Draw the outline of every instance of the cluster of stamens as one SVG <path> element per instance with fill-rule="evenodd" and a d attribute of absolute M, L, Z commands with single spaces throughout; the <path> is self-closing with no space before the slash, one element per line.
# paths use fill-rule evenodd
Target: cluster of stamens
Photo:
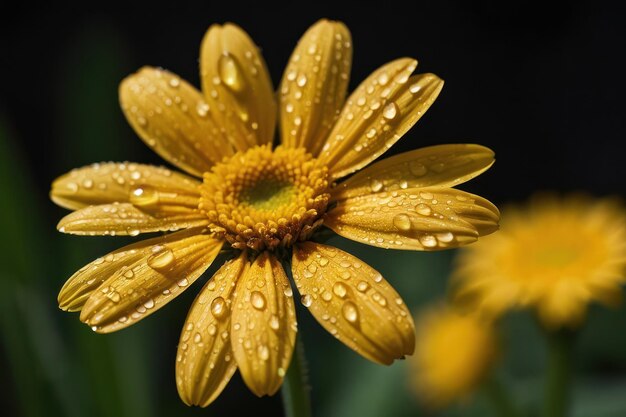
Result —
<path fill-rule="evenodd" d="M 207 215 L 211 222 L 210 227 L 213 232 L 221 234 L 235 249 L 272 250 L 278 247 L 288 247 L 298 240 L 306 240 L 322 223 L 322 216 L 325 212 L 329 198 L 328 170 L 303 149 L 277 147 L 274 151 L 268 146 L 258 146 L 215 165 L 210 172 L 205 173 L 201 193 L 199 209 Z"/>

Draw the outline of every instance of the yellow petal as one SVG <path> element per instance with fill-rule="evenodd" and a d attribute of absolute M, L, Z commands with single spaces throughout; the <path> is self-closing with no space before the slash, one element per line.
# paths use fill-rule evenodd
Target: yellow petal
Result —
<path fill-rule="evenodd" d="M 337 200 L 385 191 L 390 192 L 402 189 L 430 187 L 452 187 L 467 181 L 487 170 L 494 163 L 494 153 L 488 148 L 479 145 L 469 144 L 452 144 L 427 147 L 394 156 L 375 163 L 360 171 L 345 181 L 338 185 L 332 193 L 332 198 Z"/>
<path fill-rule="evenodd" d="M 412 188 L 389 192 L 376 193 L 349 198 L 338 201 L 336 206 L 325 217 L 324 224 L 340 235 L 356 241 L 379 247 L 408 250 L 436 250 L 455 247 L 475 241 L 480 236 L 494 232 L 498 227 L 499 211 L 493 204 L 481 197 L 455 189 L 431 187 L 433 188 Z"/>
<path fill-rule="evenodd" d="M 233 304 L 231 334 L 234 355 L 244 381 L 251 391 L 258 396 L 274 394 L 280 386 L 291 359 L 297 331 L 293 299 L 289 282 L 282 267 L 275 257 L 267 252 L 262 252 L 238 283 Z"/>
<path fill-rule="evenodd" d="M 51 198 L 56 204 L 69 209 L 76 210 L 92 205 L 97 205 L 118 202 L 134 202 L 141 206 L 142 202 L 157 203 L 159 195 L 170 196 L 176 194 L 181 202 L 185 199 L 190 200 L 196 199 L 196 208 L 199 195 L 198 187 L 200 183 L 192 178 L 165 168 L 126 162 L 122 163 L 107 162 L 95 164 L 74 170 L 56 179 L 52 185 Z"/>
<path fill-rule="evenodd" d="M 413 353 L 415 339 L 413 322 L 410 312 L 397 293 L 378 272 L 357 258 L 336 248 L 308 241 L 294 245 L 292 263 L 294 281 L 302 297 L 302 301 L 322 326 L 349 347 L 366 358 L 378 363 L 387 364 Z"/>
<path fill-rule="evenodd" d="M 352 49 L 350 32 L 343 23 L 322 19 L 310 28 L 300 40 L 291 57 L 282 79 L 280 91 L 280 117 L 282 144 L 288 147 L 303 147 L 314 156 L 318 154 L 328 134 L 336 121 L 345 100 L 351 67 Z"/>
<path fill-rule="evenodd" d="M 417 64 L 415 60 L 406 58 L 394 61 L 378 69 L 360 85 L 350 97 L 320 154 L 321 161 L 327 165 L 334 179 L 343 177 L 361 168 L 380 156 L 414 125 L 428 109 L 437 97 L 443 86 L 443 81 L 433 74 L 420 74 L 409 78 Z"/>
<path fill-rule="evenodd" d="M 232 350 L 230 337 L 232 297 L 237 281 L 246 271 L 248 265 L 246 253 L 242 253 L 239 257 L 224 264 L 203 288 L 194 301 L 184 325 L 179 344 L 176 362 L 176 379 L 179 395 L 186 404 L 205 407 L 215 400 L 227 384 L 237 367 Z"/>
<path fill-rule="evenodd" d="M 114 203 L 96 206 L 91 206 L 75 211 L 61 219 L 57 226 L 58 230 L 64 233 L 79 235 L 126 235 L 135 236 L 139 234 L 160 231 L 170 231 L 204 225 L 208 224 L 208 218 L 198 210 L 180 205 L 148 207 L 139 208 L 129 203 Z"/>
<path fill-rule="evenodd" d="M 200 61 L 203 91 L 212 113 L 238 150 L 244 151 L 253 146 L 272 143 L 276 121 L 276 112 L 273 88 L 265 62 L 257 47 L 246 33 L 236 25 L 228 23 L 222 26 L 215 24 L 210 27 L 203 40 L 201 48 Z"/>
<path fill-rule="evenodd" d="M 179 77 L 167 71 L 144 66 L 139 72 L 124 79 L 119 88 L 120 103 L 128 121 L 137 133 L 152 149 L 166 160 L 189 173 L 199 177 L 210 169 L 213 164 L 234 153 L 231 145 L 216 123 L 208 106 L 200 92 Z"/>
<path fill-rule="evenodd" d="M 106 333 L 118 330 L 133 324 L 161 308 L 190 285 L 210 266 L 222 247 L 223 241 L 207 234 L 200 234 L 198 230 L 189 230 L 146 241 L 141 249 L 136 249 L 143 254 L 116 270 L 93 292 L 82 309 L 80 319 L 98 332 Z"/>

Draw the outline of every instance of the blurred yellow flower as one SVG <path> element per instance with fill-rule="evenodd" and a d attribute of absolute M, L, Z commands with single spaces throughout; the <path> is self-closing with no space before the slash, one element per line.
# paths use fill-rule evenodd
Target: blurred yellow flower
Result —
<path fill-rule="evenodd" d="M 497 357 L 497 337 L 491 323 L 481 319 L 476 315 L 464 315 L 448 306 L 438 305 L 426 310 L 416 317 L 416 346 L 414 355 L 409 358 L 411 381 L 420 399 L 428 406 L 435 408 L 443 407 L 468 396 L 483 382 Z"/>
<path fill-rule="evenodd" d="M 579 196 L 560 198 L 553 196 L 540 196 L 531 201 L 528 207 L 512 208 L 505 211 L 501 232 L 462 252 L 458 260 L 458 268 L 454 275 L 454 297 L 457 302 L 479 309 L 485 313 L 498 315 L 508 309 L 516 307 L 534 307 L 544 325 L 550 328 L 578 326 L 584 318 L 588 302 L 597 301 L 607 305 L 616 305 L 621 301 L 626 265 L 626 216 L 621 206 L 609 199 L 595 200 Z"/>
<path fill-rule="evenodd" d="M 163 168 L 131 163 L 101 163 L 75 170 L 54 181 L 50 197 L 58 204 L 75 211 L 59 221 L 59 231 L 80 235 L 136 235 L 149 232 L 174 232 L 124 247 L 92 262 L 70 278 L 58 295 L 63 310 L 81 311 L 80 319 L 102 334 L 125 328 L 158 310 L 196 281 L 224 248 L 232 257 L 202 288 L 189 313 L 181 335 L 176 362 L 178 392 L 187 404 L 207 405 L 217 397 L 237 368 L 250 389 L 257 395 L 273 394 L 279 388 L 291 359 L 297 330 L 292 288 L 282 263 L 291 259 L 291 271 L 302 302 L 328 331 L 366 358 L 385 365 L 414 351 L 413 319 L 399 296 L 378 272 L 350 254 L 308 239 L 323 225 L 348 238 L 378 247 L 414 250 L 436 250 L 468 243 L 497 229 L 498 210 L 483 198 L 451 188 L 484 172 L 493 162 L 493 152 L 479 145 L 444 145 L 408 152 L 374 164 L 339 184 L 334 183 L 371 163 L 396 142 L 431 106 L 444 84 L 435 74 L 411 75 L 417 64 L 412 58 L 397 59 L 375 71 L 345 100 L 352 57 L 351 34 L 342 23 L 321 20 L 305 33 L 289 61 L 276 97 L 260 51 L 243 30 L 232 24 L 211 26 L 202 43 L 200 61 L 202 92 L 166 70 L 146 67 L 122 81 L 119 92 L 122 110 L 139 136 L 157 153 L 190 176 Z M 277 119 L 280 126 L 281 145 L 272 149 Z"/>

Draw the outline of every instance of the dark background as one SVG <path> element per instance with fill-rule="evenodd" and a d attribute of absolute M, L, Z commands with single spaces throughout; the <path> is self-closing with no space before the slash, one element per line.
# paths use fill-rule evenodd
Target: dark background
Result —
<path fill-rule="evenodd" d="M 197 57 L 202 36 L 210 24 L 232 21 L 244 28 L 261 48 L 276 87 L 296 41 L 309 26 L 322 17 L 344 21 L 352 32 L 354 52 L 350 90 L 380 65 L 401 56 L 416 57 L 420 63 L 417 72 L 434 72 L 447 81 L 442 93 L 425 117 L 391 150 L 390 154 L 432 144 L 474 142 L 495 149 L 497 161 L 492 169 L 463 188 L 487 197 L 497 204 L 524 200 L 537 190 L 582 191 L 598 196 L 625 195 L 626 164 L 624 158 L 626 79 L 626 14 L 617 6 L 599 2 L 434 2 L 288 3 L 280 7 L 269 4 L 253 7 L 233 1 L 174 7 L 129 6 L 108 11 L 52 7 L 1 13 L 0 22 L 0 134 L 1 214 L 3 218 L 4 278 L 2 369 L 11 386 L 0 393 L 0 400 L 9 414 L 98 415 L 165 415 L 187 411 L 178 403 L 173 377 L 173 361 L 179 328 L 193 295 L 128 331 L 105 337 L 91 334 L 74 316 L 56 310 L 55 295 L 67 276 L 94 257 L 125 243 L 123 239 L 83 239 L 56 234 L 54 226 L 65 212 L 47 200 L 51 180 L 74 167 L 105 160 L 164 163 L 136 138 L 117 104 L 117 87 L 122 78 L 144 65 L 162 66 L 199 86 Z M 349 381 L 348 372 L 362 379 L 369 375 L 390 379 L 327 337 L 306 317 L 301 331 L 311 344 L 312 378 L 319 416 L 347 407 L 338 384 Z M 389 279 L 405 297 L 412 296 L 415 307 L 443 292 L 450 254 L 399 254 L 398 263 L 405 262 L 406 273 L 438 281 L 417 287 Z M 237 378 L 205 415 L 254 409 L 261 414 L 280 413 L 280 397 L 256 400 Z M 590 373 L 602 379 L 626 376 L 625 343 L 611 339 L 611 347 L 588 347 Z M 396 272 L 379 252 L 353 244 L 355 251 L 371 257 L 374 266 Z M 623 329 L 606 325 L 606 336 L 590 331 L 589 340 L 605 337 Z M 531 349 L 512 372 L 535 360 Z M 379 390 L 379 382 L 371 381 L 370 389 Z"/>

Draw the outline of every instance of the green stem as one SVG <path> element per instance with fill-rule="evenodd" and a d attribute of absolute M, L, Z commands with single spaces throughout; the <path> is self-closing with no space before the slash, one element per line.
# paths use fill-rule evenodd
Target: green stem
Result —
<path fill-rule="evenodd" d="M 496 416 L 501 417 L 519 417 L 520 415 L 514 404 L 508 391 L 501 382 L 497 380 L 494 375 L 483 385 L 483 392 L 491 404 Z"/>
<path fill-rule="evenodd" d="M 284 409 L 286 417 L 311 417 L 310 387 L 308 384 L 307 368 L 303 345 L 298 337 L 292 359 L 281 388 Z"/>
<path fill-rule="evenodd" d="M 574 338 L 574 332 L 567 330 L 556 330 L 558 331 L 546 332 L 546 336 L 548 347 L 548 364 L 546 386 L 546 394 L 544 408 L 544 417 L 565 417 L 569 416 L 572 373 L 573 346 Z"/>

